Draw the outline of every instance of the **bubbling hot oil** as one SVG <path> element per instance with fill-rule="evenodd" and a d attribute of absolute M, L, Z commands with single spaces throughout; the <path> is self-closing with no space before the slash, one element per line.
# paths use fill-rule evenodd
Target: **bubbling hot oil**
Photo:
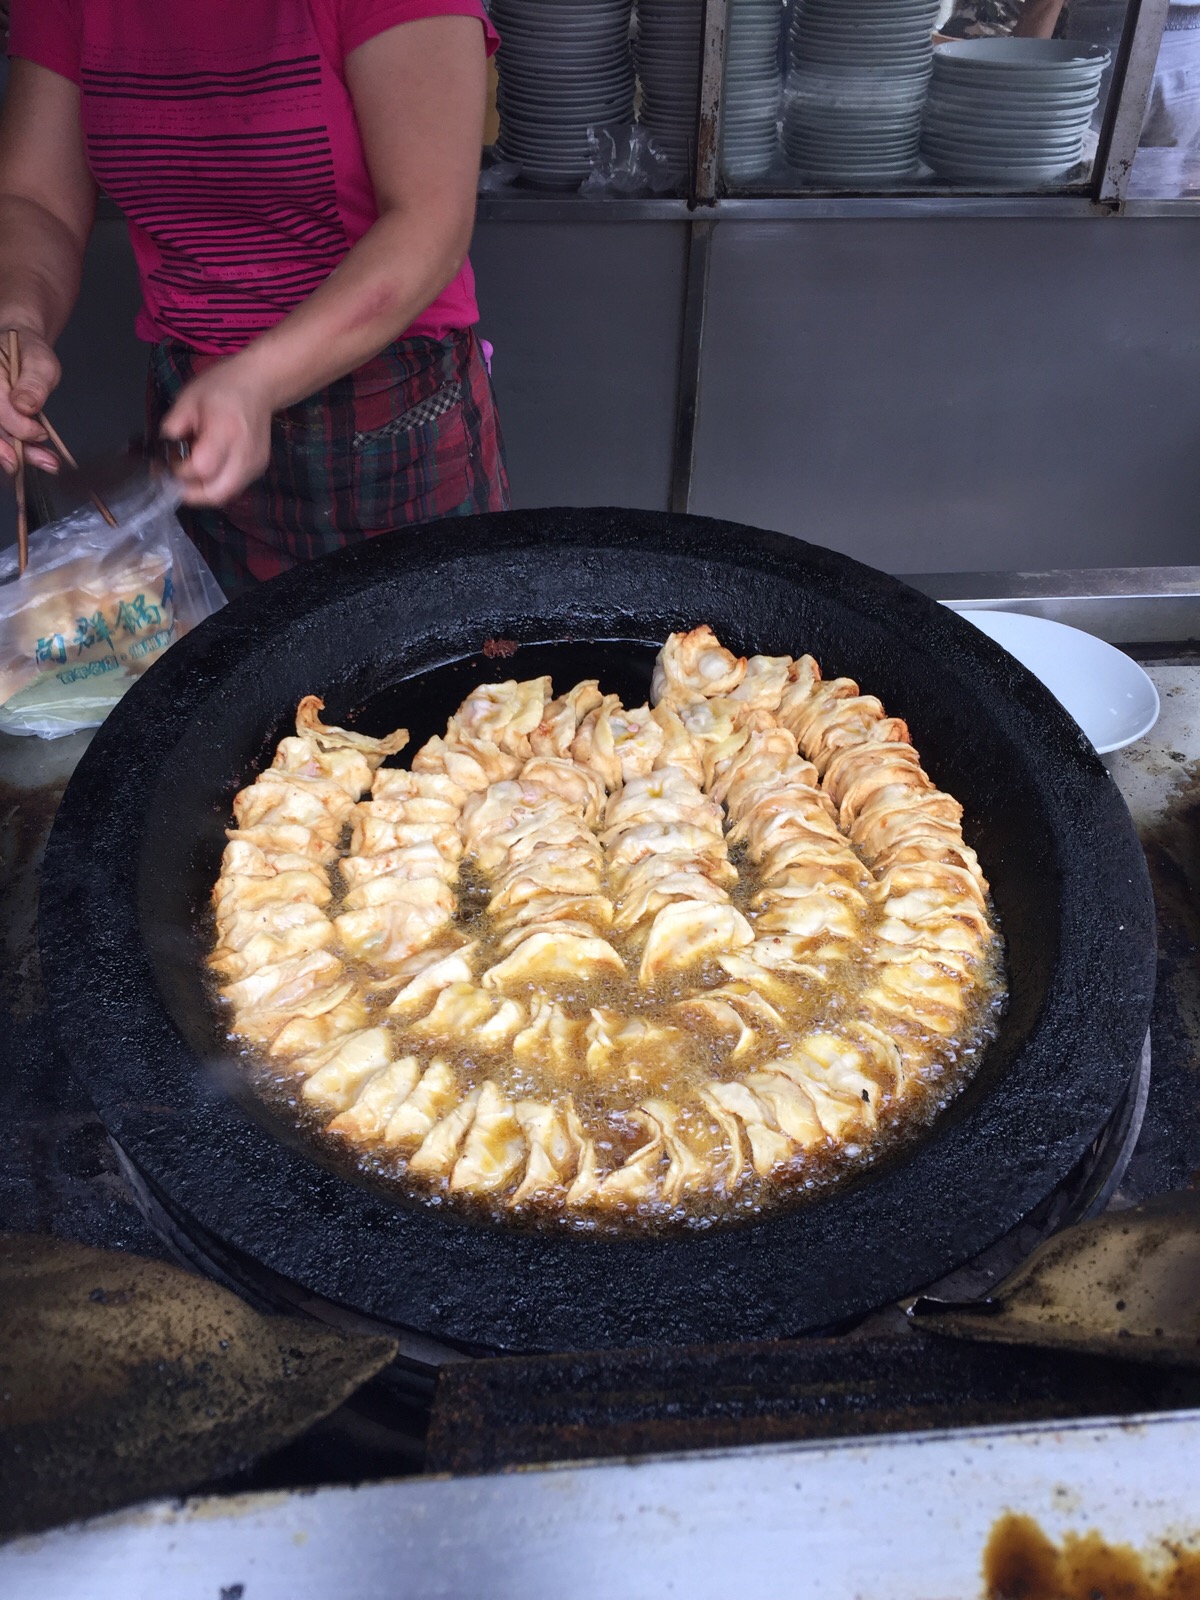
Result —
<path fill-rule="evenodd" d="M 552 1070 L 447 1039 L 432 1043 L 385 1013 L 398 985 L 383 973 L 360 967 L 357 973 L 372 1019 L 396 1033 L 396 1054 L 450 1061 L 465 1095 L 490 1079 L 512 1100 L 527 1099 L 564 1107 L 569 1096 L 595 1144 L 602 1170 L 616 1169 L 647 1141 L 637 1108 L 653 1098 L 676 1107 L 681 1138 L 712 1169 L 712 1185 L 673 1204 L 656 1198 L 617 1207 L 565 1209 L 559 1197 L 543 1196 L 515 1209 L 504 1194 L 486 1198 L 451 1192 L 447 1181 L 408 1177 L 403 1153 L 380 1148 L 363 1150 L 327 1134 L 299 1097 L 297 1080 L 257 1059 L 254 1064 L 258 1089 L 323 1145 L 340 1166 L 348 1159 L 365 1177 L 420 1203 L 448 1207 L 484 1222 L 620 1233 L 703 1229 L 772 1212 L 827 1191 L 919 1135 L 969 1080 L 997 1030 L 1006 998 L 1003 943 L 989 903 L 994 937 L 978 965 L 973 995 L 956 1035 L 936 1038 L 897 1021 L 890 1031 L 908 1036 L 927 1053 L 926 1063 L 898 1096 L 882 1084 L 875 1106 L 877 1125 L 853 1140 L 799 1153 L 791 1163 L 762 1178 L 747 1164 L 731 1193 L 721 1181 L 728 1158 L 725 1136 L 699 1096 L 712 1080 L 737 1080 L 788 1052 L 811 1032 L 852 1035 L 855 1020 L 880 1021 L 861 1001 L 872 974 L 871 963 L 852 958 L 873 940 L 883 911 L 873 900 L 859 922 L 851 958 L 814 961 L 819 976 L 772 974 L 789 993 L 782 1006 L 787 1033 L 767 1032 L 748 1056 L 731 1061 L 731 1036 L 697 1008 L 676 1008 L 730 981 L 715 961 L 676 974 L 649 988 L 637 983 L 642 940 L 630 935 L 606 934 L 626 964 L 627 974 L 548 985 L 511 986 L 507 997 L 523 1001 L 555 1000 L 571 1020 L 587 1023 L 598 1009 L 672 1028 L 667 1044 L 620 1054 L 616 1063 L 595 1071 L 582 1038 L 573 1062 Z M 499 938 L 486 911 L 491 888 L 467 860 L 460 871 L 454 933 L 480 942 L 474 968 L 480 974 L 500 959 Z M 730 853 L 739 875 L 729 898 L 745 913 L 760 884 L 751 863 L 737 851 Z M 339 911 L 339 895 L 328 910 Z"/>

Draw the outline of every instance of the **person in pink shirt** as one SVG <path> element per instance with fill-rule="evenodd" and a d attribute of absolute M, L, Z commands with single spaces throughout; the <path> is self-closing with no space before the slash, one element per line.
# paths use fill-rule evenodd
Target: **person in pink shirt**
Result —
<path fill-rule="evenodd" d="M 469 249 L 486 101 L 486 59 L 498 42 L 480 0 L 106 0 L 10 0 L 10 80 L 0 125 L 0 330 L 18 330 L 23 370 L 15 390 L 0 372 L 0 466 L 15 471 L 14 438 L 25 441 L 32 464 L 54 469 L 36 417 L 61 376 L 53 346 L 74 305 L 99 190 L 118 202 L 128 221 L 144 298 L 136 332 L 151 344 L 148 402 L 152 427 L 191 444 L 181 475 L 186 525 L 228 594 L 347 543 L 436 517 L 500 508 L 508 503 L 502 441 L 488 372 L 473 327 L 478 318 Z"/>

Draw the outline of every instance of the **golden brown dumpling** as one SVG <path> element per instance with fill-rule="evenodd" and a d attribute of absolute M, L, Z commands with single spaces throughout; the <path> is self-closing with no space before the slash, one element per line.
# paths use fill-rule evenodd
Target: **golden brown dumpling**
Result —
<path fill-rule="evenodd" d="M 384 1066 L 365 1081 L 349 1106 L 343 1109 L 328 1125 L 328 1131 L 346 1136 L 358 1142 L 368 1142 L 382 1137 L 391 1118 L 416 1087 L 421 1074 L 420 1064 L 416 1057 L 408 1056 Z"/>
<path fill-rule="evenodd" d="M 515 1035 L 511 1046 L 513 1057 L 519 1062 L 556 1073 L 566 1073 L 574 1068 L 587 1024 L 583 1020 L 571 1018 L 560 1003 L 536 997 L 532 1002 L 529 1025 Z"/>
<path fill-rule="evenodd" d="M 758 1100 L 768 1107 L 780 1128 L 797 1147 L 808 1150 L 826 1143 L 826 1134 L 816 1110 L 813 1100 L 797 1082 L 782 1072 L 773 1070 L 749 1074 L 744 1082 Z"/>
<path fill-rule="evenodd" d="M 409 960 L 418 964 L 410 977 L 404 968 L 396 975 L 408 978 L 388 1007 L 389 1014 L 407 1016 L 416 1015 L 445 988 L 457 983 L 471 983 L 473 975 L 473 957 L 478 948 L 477 942 L 472 941 L 452 951 L 425 951 Z"/>
<path fill-rule="evenodd" d="M 330 1111 L 343 1111 L 353 1102 L 366 1080 L 393 1060 L 391 1037 L 384 1028 L 371 1028 L 351 1034 L 324 1049 L 298 1059 L 292 1063 L 292 1069 L 304 1075 L 306 1080 L 301 1089 L 301 1098 Z"/>
<path fill-rule="evenodd" d="M 770 1111 L 743 1082 L 722 1083 L 714 1081 L 708 1084 L 702 1096 L 714 1111 L 720 1110 L 736 1118 L 744 1129 L 750 1147 L 752 1164 L 760 1176 L 768 1176 L 791 1159 L 794 1150 L 787 1136 L 779 1130 Z"/>
<path fill-rule="evenodd" d="M 393 1108 L 384 1131 L 384 1141 L 390 1145 L 416 1144 L 423 1140 L 433 1126 L 457 1106 L 463 1097 L 452 1068 L 444 1059 L 433 1058 L 408 1096 Z"/>
<path fill-rule="evenodd" d="M 639 982 L 645 985 L 654 983 L 671 973 L 684 970 L 721 953 L 751 945 L 754 940 L 754 932 L 744 916 L 730 905 L 716 905 L 702 901 L 681 901 L 665 907 L 656 915 L 648 936 L 639 971 Z"/>
<path fill-rule="evenodd" d="M 652 1199 L 658 1187 L 658 1178 L 664 1152 L 664 1142 L 662 1130 L 658 1123 L 644 1111 L 631 1113 L 630 1119 L 646 1137 L 645 1142 L 600 1182 L 595 1198 L 605 1204 L 635 1205 Z"/>
<path fill-rule="evenodd" d="M 464 701 L 448 725 L 447 739 L 453 743 L 476 740 L 492 743 L 505 753 L 527 759 L 530 753 L 529 737 L 542 721 L 551 686 L 549 676 L 538 679 L 479 685 Z"/>
<path fill-rule="evenodd" d="M 603 812 L 605 792 L 604 784 L 595 773 L 567 758 L 534 755 L 523 767 L 520 776 L 520 782 L 537 784 L 544 791 L 558 796 L 580 815 L 588 827 L 596 827 Z"/>
<path fill-rule="evenodd" d="M 687 704 L 698 699 L 729 695 L 742 682 L 747 666 L 746 658 L 736 658 L 722 646 L 709 626 L 703 625 L 685 633 L 672 633 L 658 655 L 653 677 L 651 698 L 656 705 L 665 700 L 677 705 Z"/>
<path fill-rule="evenodd" d="M 538 1195 L 557 1190 L 568 1180 L 574 1167 L 576 1148 L 563 1116 L 555 1106 L 530 1100 L 518 1100 L 513 1109 L 528 1146 L 528 1158 L 524 1176 L 512 1198 L 512 1204 L 518 1205 Z"/>
<path fill-rule="evenodd" d="M 525 1164 L 528 1148 L 515 1107 L 490 1080 L 481 1087 L 474 1119 L 462 1153 L 454 1167 L 450 1187 L 454 1191 L 488 1194 L 505 1189 Z"/>
<path fill-rule="evenodd" d="M 457 1168 L 459 1151 L 478 1113 L 483 1091 L 476 1088 L 457 1106 L 431 1128 L 408 1161 L 408 1171 L 424 1177 L 449 1176 Z"/>
<path fill-rule="evenodd" d="M 267 1053 L 273 1058 L 283 1059 L 293 1055 L 304 1055 L 328 1046 L 337 1039 L 369 1025 L 366 1005 L 357 994 L 351 994 L 331 1009 L 319 1015 L 293 1017 L 274 1037 Z"/>
<path fill-rule="evenodd" d="M 619 975 L 625 971 L 624 963 L 610 944 L 601 938 L 536 930 L 522 941 L 511 954 L 484 974 L 481 981 L 487 988 L 587 979 L 608 973 Z"/>

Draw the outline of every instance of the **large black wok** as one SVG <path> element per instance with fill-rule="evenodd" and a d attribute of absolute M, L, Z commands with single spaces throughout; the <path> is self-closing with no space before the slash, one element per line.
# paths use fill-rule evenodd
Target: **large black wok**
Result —
<path fill-rule="evenodd" d="M 1118 1104 L 1146 1032 L 1155 966 L 1152 902 L 1139 845 L 1120 794 L 1076 726 L 1037 682 L 969 624 L 892 579 L 831 552 L 782 536 L 702 519 L 618 510 L 560 510 L 485 516 L 378 540 L 296 571 L 228 607 L 174 647 L 125 698 L 95 739 L 65 795 L 46 858 L 42 905 L 42 955 L 60 1042 L 111 1133 L 152 1188 L 214 1239 L 326 1300 L 472 1348 L 547 1349 L 787 1335 L 830 1323 L 933 1281 L 1007 1232 L 1075 1168 Z M 739 652 L 814 652 L 827 674 L 851 674 L 907 720 L 927 766 L 966 806 L 966 831 L 990 878 L 1009 948 L 1011 1005 L 978 1075 L 923 1136 L 853 1186 L 767 1222 L 690 1235 L 626 1241 L 481 1226 L 403 1202 L 329 1166 L 250 1096 L 227 1058 L 202 981 L 203 919 L 232 796 L 269 758 L 303 693 L 323 694 L 331 716 L 374 732 L 407 722 L 418 741 L 439 726 L 476 680 L 555 669 L 560 687 L 599 669 L 609 689 L 644 694 L 654 645 L 672 629 L 703 621 Z M 486 660 L 480 649 L 493 636 L 522 642 L 514 660 Z"/>

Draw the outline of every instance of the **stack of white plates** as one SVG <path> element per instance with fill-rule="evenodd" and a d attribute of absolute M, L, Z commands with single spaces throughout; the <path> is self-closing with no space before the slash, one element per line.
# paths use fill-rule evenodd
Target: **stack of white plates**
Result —
<path fill-rule="evenodd" d="M 922 109 L 932 64 L 932 33 L 939 14 L 940 0 L 799 0 L 789 36 L 789 74 L 785 102 L 783 137 L 785 156 L 812 183 L 850 186 L 878 185 L 901 181 L 916 171 Z"/>
<path fill-rule="evenodd" d="M 773 164 L 778 150 L 778 125 L 782 87 L 779 56 L 783 11 L 780 0 L 729 0 L 722 126 L 722 163 L 725 176 L 734 183 L 762 177 Z"/>
<path fill-rule="evenodd" d="M 675 169 L 682 171 L 691 165 L 698 109 L 703 43 L 704 0 L 638 0 L 634 57 L 642 94 L 640 120 Z"/>
<path fill-rule="evenodd" d="M 1065 40 L 993 37 L 945 44 L 937 48 L 924 119 L 921 156 L 941 178 L 990 184 L 1028 184 L 1061 179 L 1080 163 L 1110 52 L 1102 46 Z"/>
<path fill-rule="evenodd" d="M 635 84 L 629 41 L 632 0 L 491 0 L 490 11 L 503 40 L 497 55 L 499 82 L 497 97 L 500 126 L 497 150 L 506 159 L 518 163 L 525 181 L 542 188 L 565 189 L 577 187 L 591 169 L 589 128 L 633 122 Z"/>

